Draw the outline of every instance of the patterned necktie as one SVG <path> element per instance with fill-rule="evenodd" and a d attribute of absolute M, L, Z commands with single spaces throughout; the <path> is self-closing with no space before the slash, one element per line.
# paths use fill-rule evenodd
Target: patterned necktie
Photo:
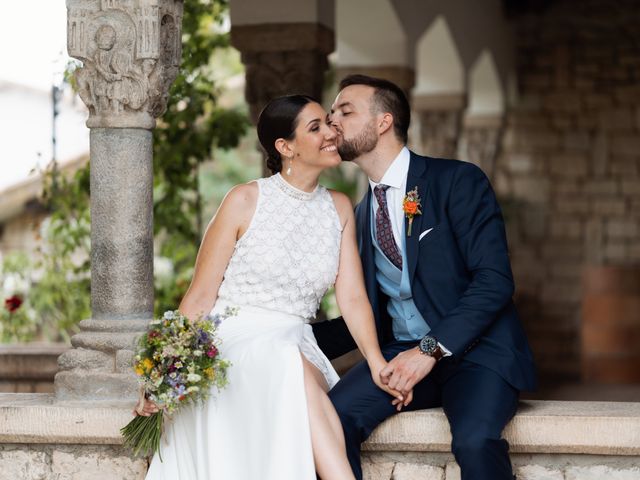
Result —
<path fill-rule="evenodd" d="M 374 193 L 378 203 L 378 207 L 375 220 L 376 224 L 376 239 L 382 251 L 388 258 L 398 269 L 402 270 L 402 256 L 394 237 L 387 205 L 386 195 L 386 191 L 390 186 L 381 184 L 374 187 Z"/>

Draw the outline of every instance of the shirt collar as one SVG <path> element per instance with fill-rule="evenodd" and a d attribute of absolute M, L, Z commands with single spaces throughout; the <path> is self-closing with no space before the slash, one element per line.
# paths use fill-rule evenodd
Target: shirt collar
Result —
<path fill-rule="evenodd" d="M 370 179 L 369 180 L 372 191 L 377 185 L 382 184 L 395 188 L 400 189 L 405 181 L 408 174 L 410 159 L 410 153 L 407 147 L 404 146 L 384 174 L 379 183 L 377 183 Z"/>

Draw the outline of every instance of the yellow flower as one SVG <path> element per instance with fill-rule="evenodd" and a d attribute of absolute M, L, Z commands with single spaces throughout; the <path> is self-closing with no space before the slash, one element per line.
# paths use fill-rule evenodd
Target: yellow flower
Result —
<path fill-rule="evenodd" d="M 139 376 L 140 376 L 144 375 L 145 371 L 139 364 L 135 366 L 135 373 Z"/>
<path fill-rule="evenodd" d="M 207 377 L 211 379 L 214 377 L 214 372 L 212 368 L 211 367 L 207 367 L 209 368 L 204 369 L 204 372 Z"/>
<path fill-rule="evenodd" d="M 148 371 L 155 366 L 152 360 L 148 358 L 145 358 L 142 362 L 142 366 L 144 367 L 145 371 Z"/>

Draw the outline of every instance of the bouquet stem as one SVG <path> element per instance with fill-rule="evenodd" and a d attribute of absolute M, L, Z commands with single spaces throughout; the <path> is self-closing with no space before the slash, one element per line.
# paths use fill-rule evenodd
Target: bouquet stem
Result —
<path fill-rule="evenodd" d="M 158 450 L 161 462 L 160 443 L 163 428 L 164 414 L 162 410 L 149 416 L 144 416 L 138 415 L 120 430 L 124 438 L 124 445 L 132 450 L 135 456 L 148 456 L 153 455 Z"/>

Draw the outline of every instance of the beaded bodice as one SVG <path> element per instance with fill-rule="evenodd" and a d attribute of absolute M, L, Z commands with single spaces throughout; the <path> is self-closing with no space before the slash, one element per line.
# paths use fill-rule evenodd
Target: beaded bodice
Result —
<path fill-rule="evenodd" d="M 259 194 L 255 212 L 249 227 L 242 237 L 237 241 L 218 293 L 219 300 L 233 304 L 257 306 L 300 316 L 306 319 L 313 318 L 326 291 L 335 281 L 338 269 L 341 235 L 341 223 L 330 193 L 327 189 L 320 185 L 312 192 L 305 192 L 290 185 L 279 173 L 271 177 L 258 179 Z"/>

